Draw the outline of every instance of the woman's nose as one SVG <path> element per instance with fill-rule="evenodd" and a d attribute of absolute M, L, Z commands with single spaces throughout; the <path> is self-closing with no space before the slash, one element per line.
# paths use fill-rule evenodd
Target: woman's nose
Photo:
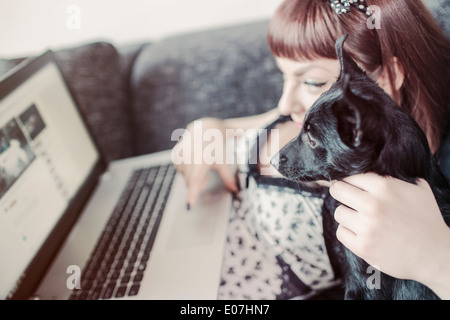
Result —
<path fill-rule="evenodd" d="M 280 114 L 285 115 L 290 115 L 294 113 L 300 113 L 304 111 L 304 107 L 303 107 L 301 102 L 298 98 L 296 87 L 292 85 L 286 84 L 283 89 L 283 93 L 278 103 L 278 107 Z"/>

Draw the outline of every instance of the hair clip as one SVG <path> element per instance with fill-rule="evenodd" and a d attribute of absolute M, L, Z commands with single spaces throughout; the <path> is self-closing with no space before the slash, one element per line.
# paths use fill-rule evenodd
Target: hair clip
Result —
<path fill-rule="evenodd" d="M 357 8 L 368 16 L 372 16 L 372 13 L 365 3 L 365 0 L 330 0 L 331 4 L 331 6 L 336 13 L 339 14 L 344 14 L 350 12 L 350 8 L 352 4 L 354 6 Z"/>

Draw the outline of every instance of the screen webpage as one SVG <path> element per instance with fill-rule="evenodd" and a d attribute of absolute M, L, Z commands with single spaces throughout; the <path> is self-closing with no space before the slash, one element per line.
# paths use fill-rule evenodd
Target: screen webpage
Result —
<path fill-rule="evenodd" d="M 12 293 L 22 274 L 65 211 L 70 201 L 88 176 L 99 157 L 98 153 L 74 104 L 57 68 L 53 63 L 50 63 L 0 102 L 0 288 L 0 299 L 5 299 Z"/>

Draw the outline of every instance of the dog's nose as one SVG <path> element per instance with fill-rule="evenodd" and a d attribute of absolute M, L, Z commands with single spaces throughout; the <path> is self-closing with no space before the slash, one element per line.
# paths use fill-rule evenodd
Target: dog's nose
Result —
<path fill-rule="evenodd" d="M 270 161 L 272 166 L 277 169 L 280 167 L 280 164 L 283 164 L 287 162 L 287 157 L 283 155 L 277 154 Z"/>
<path fill-rule="evenodd" d="M 276 169 L 278 169 L 279 165 L 279 154 L 276 155 L 272 158 L 270 162 L 272 166 Z"/>

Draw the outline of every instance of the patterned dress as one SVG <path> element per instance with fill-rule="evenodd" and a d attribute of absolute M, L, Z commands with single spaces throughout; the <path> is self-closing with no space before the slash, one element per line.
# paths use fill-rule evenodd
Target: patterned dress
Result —
<path fill-rule="evenodd" d="M 328 191 L 326 187 L 312 188 L 281 178 L 270 177 L 261 175 L 255 161 L 250 161 L 252 153 L 258 156 L 258 146 L 262 145 L 260 136 L 256 135 L 240 139 L 237 152 L 246 152 L 248 142 L 251 147 L 245 164 L 240 166 L 239 174 L 242 181 L 241 190 L 234 198 L 227 236 L 219 295 L 219 299 L 308 299 L 325 290 L 340 284 L 340 280 L 336 277 L 328 256 L 324 238 L 321 212 L 324 199 Z M 279 123 L 291 119 L 286 117 L 280 118 L 265 129 L 271 130 Z"/>

